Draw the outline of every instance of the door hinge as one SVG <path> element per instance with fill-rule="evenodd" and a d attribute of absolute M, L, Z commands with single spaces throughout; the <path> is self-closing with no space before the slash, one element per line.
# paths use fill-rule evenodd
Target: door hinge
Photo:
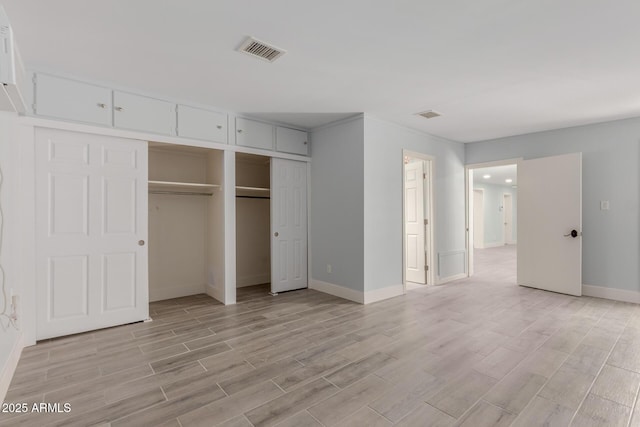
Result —
<path fill-rule="evenodd" d="M 423 179 L 426 180 L 426 173 L 423 173 Z"/>
<path fill-rule="evenodd" d="M 428 271 L 429 269 L 428 265 L 425 265 L 425 271 Z"/>
<path fill-rule="evenodd" d="M 428 225 L 428 219 L 424 219 L 424 225 Z"/>

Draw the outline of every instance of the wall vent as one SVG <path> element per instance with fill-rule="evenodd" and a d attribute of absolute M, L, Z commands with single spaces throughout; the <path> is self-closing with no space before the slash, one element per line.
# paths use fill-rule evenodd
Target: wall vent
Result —
<path fill-rule="evenodd" d="M 256 39 L 252 37 L 248 37 L 237 50 L 269 62 L 273 62 L 286 53 L 286 51 L 269 44 Z"/>
<path fill-rule="evenodd" d="M 426 111 L 418 113 L 416 114 L 427 119 L 429 119 L 441 116 L 441 113 L 437 112 L 433 110 L 430 110 Z"/>

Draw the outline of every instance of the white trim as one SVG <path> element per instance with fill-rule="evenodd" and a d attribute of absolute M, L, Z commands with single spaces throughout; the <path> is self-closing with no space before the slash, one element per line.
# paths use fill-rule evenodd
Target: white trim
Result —
<path fill-rule="evenodd" d="M 18 123 L 31 126 L 57 129 L 132 139 L 204 148 L 239 152 L 306 162 L 311 162 L 311 157 L 284 153 L 270 150 L 265 150 L 239 146 L 229 143 L 223 143 L 192 139 L 176 136 L 155 134 L 121 129 L 110 127 L 104 127 L 72 122 L 67 122 L 58 120 L 28 116 L 21 116 Z"/>
<path fill-rule="evenodd" d="M 14 374 L 20 358 L 23 347 L 24 348 L 23 335 L 20 331 L 13 348 L 4 366 L 0 375 L 0 402 L 4 402 L 8 389 Z"/>
<path fill-rule="evenodd" d="M 405 285 L 399 284 L 375 290 L 369 291 L 364 293 L 364 304 L 368 304 L 373 303 L 395 297 L 405 294 L 404 289 Z"/>
<path fill-rule="evenodd" d="M 582 292 L 583 296 L 595 297 L 612 300 L 640 304 L 640 292 L 634 291 L 611 288 L 600 286 L 582 284 Z"/>
<path fill-rule="evenodd" d="M 467 278 L 467 273 L 461 273 L 459 274 L 443 278 L 439 278 L 437 282 L 437 285 L 442 285 L 453 281 L 462 279 Z"/>
<path fill-rule="evenodd" d="M 364 303 L 364 292 L 358 291 L 334 284 L 313 279 L 311 279 L 309 283 L 309 289 L 312 289 L 335 296 L 362 304 Z"/>
<path fill-rule="evenodd" d="M 206 287 L 202 285 L 197 285 L 185 286 L 183 285 L 178 287 L 169 287 L 157 288 L 152 291 L 154 295 L 153 299 L 149 298 L 149 302 L 163 301 L 164 300 L 189 296 L 201 294 Z M 151 292 L 151 289 L 148 290 Z"/>
<path fill-rule="evenodd" d="M 503 242 L 497 242 L 493 243 L 485 244 L 483 248 L 474 248 L 477 249 L 484 249 L 500 247 L 505 246 L 505 243 Z"/>
<path fill-rule="evenodd" d="M 341 119 L 311 128 L 306 131 L 310 133 L 323 130 L 329 128 L 340 125 L 355 121 L 359 119 L 364 119 L 364 113 L 354 113 L 354 115 Z M 310 142 L 313 143 L 313 141 Z"/>

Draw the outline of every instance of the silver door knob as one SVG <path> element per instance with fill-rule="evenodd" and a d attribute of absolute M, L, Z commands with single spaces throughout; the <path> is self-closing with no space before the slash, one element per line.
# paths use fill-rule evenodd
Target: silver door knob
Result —
<path fill-rule="evenodd" d="M 113 108 L 115 109 L 115 110 L 119 112 L 125 111 L 124 110 L 124 108 L 123 107 L 119 107 L 117 106 Z"/>
<path fill-rule="evenodd" d="M 139 240 L 138 243 L 139 246 L 143 246 L 145 245 L 145 241 L 143 240 Z"/>
<path fill-rule="evenodd" d="M 104 103 L 97 103 L 97 106 L 100 108 L 104 109 L 106 108 L 106 104 Z"/>
<path fill-rule="evenodd" d="M 278 237 L 279 235 L 278 231 L 277 233 L 276 231 L 274 234 L 275 237 Z"/>
<path fill-rule="evenodd" d="M 244 131 L 242 129 L 238 129 L 237 132 L 237 133 L 241 133 Z"/>
<path fill-rule="evenodd" d="M 217 129 L 222 129 L 222 125 L 217 125 L 217 127 L 216 125 Z"/>

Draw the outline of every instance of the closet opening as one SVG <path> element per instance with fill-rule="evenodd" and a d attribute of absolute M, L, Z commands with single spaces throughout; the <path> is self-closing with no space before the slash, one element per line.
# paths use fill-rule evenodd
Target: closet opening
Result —
<path fill-rule="evenodd" d="M 271 157 L 241 153 L 236 153 L 236 286 L 237 290 L 236 297 L 238 302 L 259 294 L 265 294 L 270 291 L 271 273 L 271 204 L 270 191 Z"/>
<path fill-rule="evenodd" d="M 149 276 L 149 301 L 152 302 L 206 293 L 213 297 L 224 294 L 224 203 L 221 191 L 223 179 L 223 151 L 219 150 L 150 142 L 148 152 L 148 180 Z"/>

